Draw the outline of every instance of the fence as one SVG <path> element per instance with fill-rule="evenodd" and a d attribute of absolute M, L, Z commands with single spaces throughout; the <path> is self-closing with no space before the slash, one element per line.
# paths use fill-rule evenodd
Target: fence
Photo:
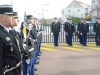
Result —
<path fill-rule="evenodd" d="M 43 43 L 52 43 L 54 41 L 52 32 L 51 31 L 51 25 L 49 24 L 47 25 L 42 26 L 44 27 L 44 28 L 42 40 Z M 94 42 L 95 40 L 94 36 L 95 36 L 93 33 L 93 23 L 90 23 L 89 26 L 89 32 L 87 38 L 87 42 Z M 63 26 L 65 25 L 61 24 L 59 36 L 59 41 L 57 42 L 61 43 L 65 42 L 66 38 L 65 32 L 63 28 Z M 77 25 L 75 25 L 75 33 L 73 35 L 73 42 L 79 42 L 79 40 L 77 30 Z"/>

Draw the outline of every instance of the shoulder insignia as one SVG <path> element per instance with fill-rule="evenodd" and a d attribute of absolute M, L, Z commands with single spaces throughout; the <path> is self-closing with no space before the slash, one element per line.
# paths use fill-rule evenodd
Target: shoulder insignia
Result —
<path fill-rule="evenodd" d="M 6 41 L 10 41 L 10 38 L 8 37 L 6 37 Z"/>

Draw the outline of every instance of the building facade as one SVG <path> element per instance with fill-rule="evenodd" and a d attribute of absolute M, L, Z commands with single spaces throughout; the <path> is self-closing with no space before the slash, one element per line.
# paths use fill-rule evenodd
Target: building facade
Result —
<path fill-rule="evenodd" d="M 100 0 L 91 0 L 91 4 L 92 12 L 92 21 L 96 21 L 96 18 L 99 17 L 100 17 Z"/>
<path fill-rule="evenodd" d="M 66 21 L 67 18 L 72 17 L 85 18 L 87 16 L 91 9 L 91 6 L 87 4 L 82 3 L 84 2 L 73 0 L 67 7 L 62 9 L 62 23 Z"/>

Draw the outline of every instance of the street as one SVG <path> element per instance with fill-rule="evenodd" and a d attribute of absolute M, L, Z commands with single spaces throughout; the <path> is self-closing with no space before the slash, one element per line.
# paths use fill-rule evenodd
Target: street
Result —
<path fill-rule="evenodd" d="M 96 43 L 88 43 L 88 46 L 86 47 L 82 47 L 82 46 L 75 43 L 73 47 L 69 47 L 65 44 L 59 44 L 59 47 L 53 47 L 53 44 L 49 44 L 45 43 L 47 44 L 42 44 L 41 50 L 42 49 L 44 49 L 44 50 L 41 51 L 43 52 L 41 57 L 40 58 L 40 63 L 41 64 L 37 65 L 38 71 L 36 72 L 40 75 L 100 75 L 100 49 L 99 49 L 100 47 L 96 47 L 95 44 Z M 47 48 L 45 49 L 43 48 Z M 65 47 L 67 48 L 64 48 Z"/>

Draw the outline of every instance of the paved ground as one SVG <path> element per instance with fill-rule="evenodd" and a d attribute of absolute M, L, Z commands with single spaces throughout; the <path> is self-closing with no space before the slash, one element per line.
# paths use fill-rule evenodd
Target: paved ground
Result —
<path fill-rule="evenodd" d="M 67 47 L 67 45 L 65 44 L 59 44 L 59 48 L 55 48 L 54 49 L 53 44 L 42 44 L 42 48 L 40 49 L 44 49 L 41 57 L 40 58 L 40 64 L 36 66 L 38 69 L 37 73 L 40 75 L 100 75 L 100 50 L 99 52 L 100 48 L 100 47 L 95 47 L 95 44 L 93 43 L 88 44 L 88 46 L 86 47 L 81 47 L 81 45 L 75 43 L 73 47 Z"/>

